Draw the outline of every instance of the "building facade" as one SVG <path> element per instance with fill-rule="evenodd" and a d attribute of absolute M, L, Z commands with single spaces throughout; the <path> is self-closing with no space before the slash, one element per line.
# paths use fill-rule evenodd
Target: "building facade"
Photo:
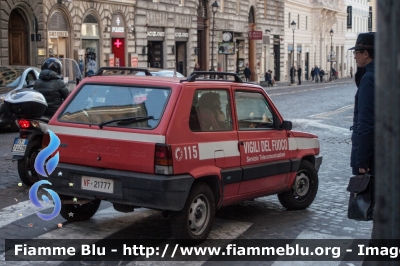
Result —
<path fill-rule="evenodd" d="M 368 28 L 369 31 L 376 32 L 377 30 L 377 0 L 368 0 L 369 8 Z"/>
<path fill-rule="evenodd" d="M 302 70 L 302 79 L 311 79 L 310 73 L 313 67 L 317 66 L 328 74 L 330 69 L 331 65 L 338 73 L 339 77 L 344 77 L 346 69 L 345 34 L 346 18 L 346 8 L 343 2 L 339 0 L 312 0 L 308 1 L 294 0 L 287 0 L 285 3 L 285 24 L 284 28 L 285 36 L 284 40 L 285 50 L 284 64 L 285 66 L 284 80 L 290 81 L 290 69 L 294 66 L 296 70 L 300 66 Z M 293 21 L 296 25 L 293 31 L 292 27 Z M 327 75 L 325 79 L 330 77 Z M 297 75 L 295 79 L 297 83 Z"/>
<path fill-rule="evenodd" d="M 253 74 L 250 80 L 259 82 L 267 69 L 273 69 L 276 79 L 280 80 L 283 73 L 284 49 L 283 40 L 284 0 L 221 0 L 217 1 L 205 0 L 111 0 L 105 1 L 81 0 L 6 0 L 0 3 L 1 20 L 0 65 L 27 65 L 40 66 L 44 59 L 51 56 L 62 58 L 73 58 L 81 65 L 84 76 L 92 73 L 102 66 L 125 66 L 156 67 L 168 69 L 174 69 L 188 76 L 198 62 L 204 71 L 213 68 L 217 71 L 225 71 L 242 73 L 245 65 L 248 64 Z M 213 13 L 212 4 L 218 3 L 218 10 Z"/>
<path fill-rule="evenodd" d="M 346 24 L 347 29 L 346 36 L 346 47 L 345 45 L 346 53 L 346 64 L 349 66 L 346 70 L 345 76 L 349 77 L 354 75 L 357 69 L 356 65 L 352 51 L 347 50 L 352 47 L 354 47 L 359 33 L 368 31 L 369 15 L 369 4 L 367 0 L 346 0 L 347 12 L 347 20 Z"/>

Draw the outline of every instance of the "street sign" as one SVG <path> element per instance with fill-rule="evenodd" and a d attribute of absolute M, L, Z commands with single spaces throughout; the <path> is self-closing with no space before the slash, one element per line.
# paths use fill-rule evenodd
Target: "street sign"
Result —
<path fill-rule="evenodd" d="M 248 34 L 250 40 L 262 40 L 262 31 L 250 31 Z"/>
<path fill-rule="evenodd" d="M 327 55 L 327 62 L 336 62 L 337 60 L 336 55 Z"/>

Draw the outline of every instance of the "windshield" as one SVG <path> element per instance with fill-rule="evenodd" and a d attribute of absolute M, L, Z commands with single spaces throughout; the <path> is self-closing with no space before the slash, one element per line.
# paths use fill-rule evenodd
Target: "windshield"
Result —
<path fill-rule="evenodd" d="M 18 86 L 20 84 L 21 76 L 24 70 L 22 69 L 16 69 L 0 67 L 0 84 L 1 86 L 14 87 Z"/>
<path fill-rule="evenodd" d="M 90 84 L 83 87 L 69 104 L 59 118 L 59 121 L 98 125 L 104 123 L 108 126 L 135 128 L 153 129 L 158 125 L 161 118 L 170 93 L 170 89 L 159 89 L 144 87 L 131 87 L 108 85 L 110 86 L 100 85 L 94 85 Z M 117 123 L 126 118 L 134 118 L 151 117 L 147 120 L 140 119 L 130 121 L 129 123 Z M 115 122 L 109 122 L 115 120 Z"/>

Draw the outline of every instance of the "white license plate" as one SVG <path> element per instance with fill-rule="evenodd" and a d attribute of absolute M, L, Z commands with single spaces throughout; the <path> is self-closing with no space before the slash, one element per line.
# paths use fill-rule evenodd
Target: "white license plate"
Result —
<path fill-rule="evenodd" d="M 86 176 L 82 176 L 81 181 L 81 188 L 87 190 L 102 192 L 109 193 L 113 193 L 113 190 L 114 180 L 110 179 L 99 178 Z"/>
<path fill-rule="evenodd" d="M 16 138 L 15 138 L 11 153 L 13 155 L 24 155 L 28 144 L 28 139 Z"/>

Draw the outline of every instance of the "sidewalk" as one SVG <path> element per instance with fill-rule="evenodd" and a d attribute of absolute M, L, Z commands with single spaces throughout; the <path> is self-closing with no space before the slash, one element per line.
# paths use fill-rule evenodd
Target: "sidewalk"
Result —
<path fill-rule="evenodd" d="M 296 85 L 298 84 L 298 80 L 297 79 L 295 85 L 290 86 L 290 81 L 278 81 L 276 82 L 276 86 L 270 87 L 268 87 L 266 82 L 265 81 L 261 81 L 259 85 L 263 87 L 265 89 L 272 90 L 281 88 L 296 87 L 304 86 L 317 85 L 332 85 L 336 83 L 349 83 L 354 82 L 354 79 L 350 78 L 340 78 L 333 81 L 325 81 L 321 83 L 321 82 L 316 83 L 315 81 L 306 80 L 301 82 L 301 85 Z"/>

